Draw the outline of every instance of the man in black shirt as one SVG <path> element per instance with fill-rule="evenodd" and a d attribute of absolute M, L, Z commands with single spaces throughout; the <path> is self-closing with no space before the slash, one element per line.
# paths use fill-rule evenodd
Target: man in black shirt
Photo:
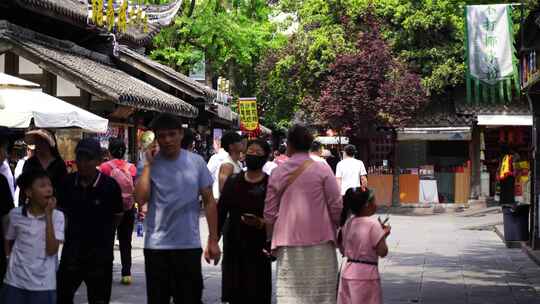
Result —
<path fill-rule="evenodd" d="M 115 180 L 99 172 L 96 168 L 101 160 L 101 149 L 99 143 L 93 139 L 83 139 L 76 147 L 76 160 L 78 172 L 68 175 L 59 189 L 58 206 L 64 212 L 66 219 L 65 240 L 58 275 L 57 292 L 59 304 L 72 304 L 74 295 L 80 285 L 84 281 L 87 287 L 88 301 L 92 304 L 102 304 L 109 303 L 111 294 L 114 239 L 114 231 L 122 217 L 123 205 L 120 187 Z"/>
<path fill-rule="evenodd" d="M 0 173 L 0 251 L 0 286 L 2 286 L 7 264 L 4 248 L 4 229 L 7 216 L 12 208 L 14 208 L 13 200 L 10 187 L 8 182 L 6 178 Z M 4 162 L 7 156 L 7 152 L 8 140 L 0 135 L 0 165 Z"/>

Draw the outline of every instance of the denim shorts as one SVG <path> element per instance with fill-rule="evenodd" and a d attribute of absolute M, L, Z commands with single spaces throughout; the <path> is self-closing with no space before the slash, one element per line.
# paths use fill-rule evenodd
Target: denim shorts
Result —
<path fill-rule="evenodd" d="M 25 290 L 5 284 L 0 291 L 0 303 L 7 303 L 30 304 L 56 304 L 56 290 L 36 291 Z"/>

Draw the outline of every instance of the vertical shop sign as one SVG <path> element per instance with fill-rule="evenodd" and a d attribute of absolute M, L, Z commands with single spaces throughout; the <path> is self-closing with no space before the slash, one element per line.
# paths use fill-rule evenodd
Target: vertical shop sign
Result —
<path fill-rule="evenodd" d="M 247 133 L 251 136 L 256 136 L 260 131 L 258 112 L 257 103 L 256 98 L 240 98 L 239 103 L 238 110 L 239 108 L 240 122 L 241 130 Z"/>
<path fill-rule="evenodd" d="M 467 94 L 467 102 L 472 102 L 479 103 L 481 98 L 483 102 L 499 101 L 509 103 L 512 99 L 512 87 L 514 87 L 515 93 L 519 94 L 520 89 L 513 35 L 513 25 L 511 17 L 512 6 L 504 4 L 495 5 L 473 5 L 465 7 L 465 19 L 467 72 L 466 76 Z"/>

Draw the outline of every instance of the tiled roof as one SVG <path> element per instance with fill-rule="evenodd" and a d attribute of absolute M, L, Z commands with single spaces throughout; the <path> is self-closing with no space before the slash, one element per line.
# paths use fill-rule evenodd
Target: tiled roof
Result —
<path fill-rule="evenodd" d="M 99 97 L 107 100 L 111 100 L 119 104 L 152 111 L 172 113 L 184 117 L 192 118 L 197 116 L 197 109 L 185 101 L 166 93 L 128 74 L 117 68 L 108 56 L 85 49 L 71 42 L 59 40 L 9 23 L 5 21 L 0 21 L 0 41 L 5 42 L 12 47 L 11 51 L 32 61 L 49 71 L 73 82 L 78 86 Z"/>
<path fill-rule="evenodd" d="M 106 31 L 104 30 L 88 24 L 87 19 L 88 19 L 87 6 L 86 1 L 78 0 L 6 0 L 12 2 L 20 7 L 48 17 L 67 22 L 85 28 L 92 28 L 97 31 Z M 148 33 L 145 33 L 141 30 L 133 28 L 129 28 L 127 32 L 122 34 L 116 34 L 119 40 L 142 46 L 149 44 L 155 34 L 159 31 L 159 27 L 149 24 L 148 27 L 149 28 Z"/>
<path fill-rule="evenodd" d="M 456 112 L 453 100 L 437 101 L 431 101 L 424 109 L 420 111 L 416 118 L 407 124 L 407 127 L 462 127 L 473 126 L 475 120 L 475 116 L 470 114 L 460 114 Z"/>
<path fill-rule="evenodd" d="M 460 101 L 456 101 L 455 108 L 456 106 L 456 112 L 460 114 L 471 115 L 530 115 L 531 113 L 527 101 L 515 100 L 507 104 L 499 103 L 479 103 L 481 104 L 468 103 L 464 100 Z"/>
<path fill-rule="evenodd" d="M 224 104 L 228 102 L 229 96 L 204 85 L 165 65 L 159 63 L 143 55 L 136 52 L 129 48 L 124 46 L 120 46 L 118 58 L 122 61 L 145 73 L 147 73 L 165 82 L 169 85 L 189 95 L 195 99 L 199 99 L 204 102 L 209 103 L 217 102 Z"/>
<path fill-rule="evenodd" d="M 416 118 L 407 124 L 407 127 L 457 127 L 474 126 L 478 115 L 530 115 L 529 105 L 524 101 L 514 101 L 508 104 L 499 104 L 495 103 L 485 104 L 470 104 L 463 100 L 440 100 L 431 102 L 424 109 L 420 111 Z"/>

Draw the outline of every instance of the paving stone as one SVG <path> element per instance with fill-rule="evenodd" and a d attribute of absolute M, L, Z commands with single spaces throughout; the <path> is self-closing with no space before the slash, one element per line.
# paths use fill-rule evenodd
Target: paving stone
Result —
<path fill-rule="evenodd" d="M 445 214 L 441 215 L 416 217 L 392 215 L 393 232 L 388 241 L 391 252 L 386 259 L 381 260 L 380 267 L 385 304 L 409 304 L 413 303 L 434 304 L 540 304 L 540 270 L 520 249 L 507 249 L 496 234 L 491 231 L 470 231 L 462 228 L 479 225 L 479 218 L 469 217 L 457 217 Z M 120 279 L 119 252 L 115 252 L 116 258 L 112 300 L 111 304 L 133 304 L 146 303 L 144 276 L 144 260 L 142 252 L 142 238 L 136 238 L 134 242 L 133 261 L 134 284 L 130 286 L 123 286 L 118 283 Z M 220 304 L 221 289 L 221 271 L 219 266 L 213 266 L 203 263 L 203 268 L 205 287 L 203 298 L 204 304 Z M 78 292 L 75 303 L 87 303 L 84 285 Z M 480 220 L 487 223 L 496 222 L 499 215 L 487 215 Z M 206 221 L 201 219 L 201 238 L 206 239 Z"/>

